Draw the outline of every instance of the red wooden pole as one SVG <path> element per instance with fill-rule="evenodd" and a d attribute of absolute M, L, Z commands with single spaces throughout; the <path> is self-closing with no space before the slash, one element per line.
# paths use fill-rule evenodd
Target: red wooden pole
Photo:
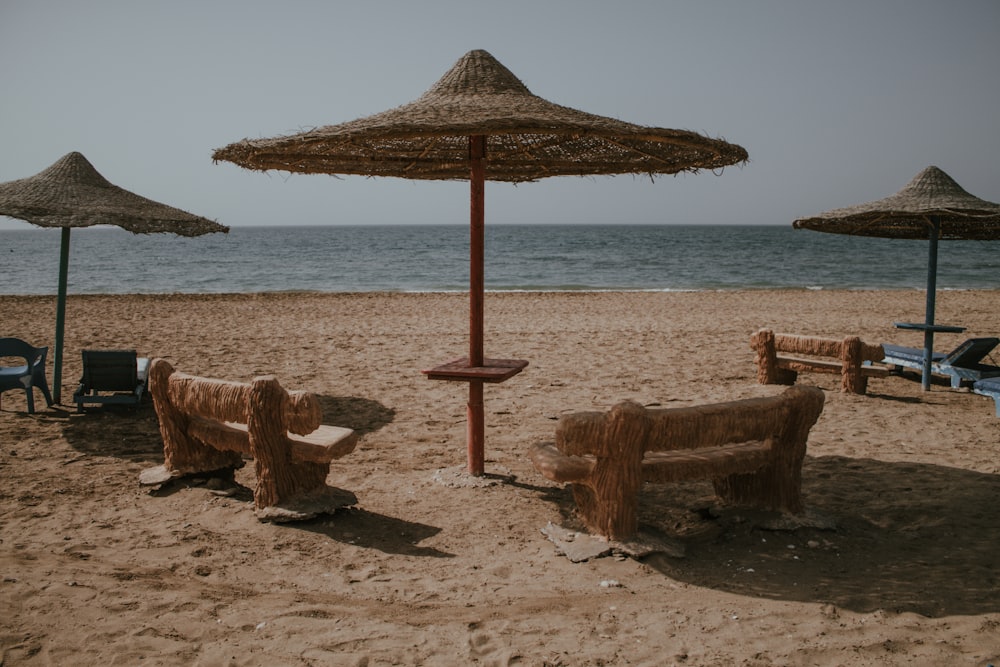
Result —
<path fill-rule="evenodd" d="M 484 447 L 485 443 L 485 427 L 483 393 L 483 381 L 474 379 L 469 381 L 469 398 L 467 406 L 467 432 L 468 446 L 467 453 L 469 474 L 477 477 L 484 475 L 485 461 Z"/>
<path fill-rule="evenodd" d="M 484 234 L 485 202 L 485 135 L 470 136 L 470 168 L 471 196 L 470 221 L 470 366 L 483 366 L 484 276 Z"/>
<path fill-rule="evenodd" d="M 484 229 L 485 207 L 485 163 L 486 139 L 484 135 L 470 136 L 470 181 L 471 185 L 470 210 L 470 316 L 469 365 L 475 367 L 483 365 L 484 295 Z M 484 473 L 484 449 L 485 433 L 483 395 L 483 381 L 471 380 L 469 384 L 469 399 L 467 409 L 468 470 L 471 475 L 480 476 Z"/>

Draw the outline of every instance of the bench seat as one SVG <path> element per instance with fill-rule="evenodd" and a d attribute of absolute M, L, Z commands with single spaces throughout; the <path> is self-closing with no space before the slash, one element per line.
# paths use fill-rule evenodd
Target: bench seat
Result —
<path fill-rule="evenodd" d="M 843 362 L 817 359 L 811 359 L 777 356 L 777 364 L 781 368 L 798 372 L 821 372 L 833 374 L 841 374 L 843 370 Z M 885 367 L 875 366 L 865 363 L 860 368 L 860 372 L 867 377 L 889 377 L 890 369 Z"/>
<path fill-rule="evenodd" d="M 285 434 L 292 459 L 301 462 L 328 463 L 353 451 L 358 437 L 352 429 L 327 425 L 321 425 L 307 435 Z M 218 422 L 211 420 L 192 420 L 192 434 L 199 438 L 229 442 L 233 442 L 232 451 L 237 451 L 243 454 L 250 454 L 248 438 L 248 428 L 246 424 L 231 422 Z"/>
<path fill-rule="evenodd" d="M 642 461 L 642 477 L 645 482 L 669 482 L 690 479 L 705 479 L 739 472 L 750 473 L 765 465 L 771 456 L 770 445 L 767 441 L 752 441 L 690 450 L 658 451 L 645 452 Z M 552 441 L 536 445 L 531 457 L 536 469 L 549 479 L 562 483 L 573 483 L 587 478 L 593 472 L 597 459 L 591 455 L 580 456 L 563 454 Z"/>
<path fill-rule="evenodd" d="M 772 443 L 758 440 L 690 450 L 680 450 L 647 452 L 643 459 L 643 481 L 664 483 L 694 479 L 711 479 L 739 473 L 752 473 L 767 465 L 773 458 Z"/>

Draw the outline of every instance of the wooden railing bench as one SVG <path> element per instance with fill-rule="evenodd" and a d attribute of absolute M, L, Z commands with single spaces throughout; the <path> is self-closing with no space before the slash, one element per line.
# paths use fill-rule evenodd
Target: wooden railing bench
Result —
<path fill-rule="evenodd" d="M 615 541 L 631 538 L 638 529 L 638 492 L 644 482 L 664 483 L 703 479 L 712 480 L 716 494 L 725 502 L 797 514 L 803 511 L 801 496 L 801 471 L 809 432 L 823 411 L 824 393 L 816 387 L 799 386 L 786 389 L 781 395 L 681 408 L 649 409 L 630 401 L 620 403 L 607 412 L 582 412 L 562 416 L 557 428 L 555 442 L 536 443 L 529 455 L 537 470 L 551 481 L 570 484 L 579 515 L 589 532 Z"/>
<path fill-rule="evenodd" d="M 358 437 L 351 429 L 321 424 L 322 412 L 316 395 L 300 391 L 285 391 L 274 376 L 261 376 L 246 384 L 179 373 L 164 359 L 154 359 L 149 368 L 149 387 L 157 414 L 164 447 L 164 465 L 144 471 L 140 476 L 140 484 L 158 485 L 177 477 L 233 470 L 243 466 L 243 456 L 253 457 L 257 481 L 254 493 L 255 513 L 259 519 L 270 521 L 300 520 L 356 503 L 353 493 L 326 486 L 331 461 L 352 452 Z"/>
<path fill-rule="evenodd" d="M 841 391 L 850 393 L 865 394 L 869 377 L 887 377 L 889 369 L 882 366 L 874 366 L 867 362 L 881 362 L 885 355 L 881 345 L 865 343 L 858 336 L 847 336 L 842 340 L 777 333 L 769 329 L 762 329 L 751 335 L 750 346 L 754 350 L 758 383 L 793 385 L 799 372 L 812 372 L 836 374 L 841 375 Z"/>

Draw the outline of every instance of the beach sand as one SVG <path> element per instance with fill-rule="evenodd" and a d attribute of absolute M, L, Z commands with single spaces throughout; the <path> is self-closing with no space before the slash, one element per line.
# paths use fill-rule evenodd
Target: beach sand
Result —
<path fill-rule="evenodd" d="M 808 511 L 832 526 L 779 530 L 765 528 L 747 511 L 719 511 L 708 482 L 652 487 L 642 495 L 641 524 L 681 542 L 685 556 L 606 557 L 573 564 L 540 531 L 550 522 L 578 529 L 569 490 L 540 476 L 526 457 L 531 443 L 552 438 L 558 416 L 568 412 L 608 408 L 622 399 L 669 407 L 778 394 L 784 387 L 757 385 L 748 337 L 760 326 L 791 333 L 921 346 L 920 334 L 892 328 L 892 321 L 923 321 L 924 293 L 916 291 L 737 291 L 684 293 L 487 293 L 486 355 L 530 360 L 526 371 L 503 384 L 486 386 L 486 476 L 476 485 L 464 474 L 466 385 L 428 380 L 419 371 L 467 353 L 468 303 L 465 294 L 331 294 L 71 296 L 68 301 L 63 403 L 70 404 L 83 348 L 135 347 L 141 356 L 167 358 L 179 371 L 240 381 L 274 373 L 285 387 L 319 394 L 326 423 L 354 428 L 362 435 L 354 452 L 333 462 L 327 483 L 357 494 L 356 507 L 299 524 L 260 523 L 252 512 L 253 465 L 238 470 L 236 496 L 216 495 L 205 480 L 192 480 L 152 494 L 138 486 L 139 472 L 163 462 L 154 406 L 78 413 L 66 406 L 26 414 L 23 392 L 4 392 L 0 424 L 0 665 L 78 665 L 986 665 L 1000 661 L 1000 425 L 991 399 L 939 385 L 923 393 L 918 381 L 897 377 L 871 380 L 866 397 L 839 393 L 839 376 L 803 374 L 798 381 L 825 389 L 826 406 L 809 439 L 802 486 Z M 938 335 L 936 348 L 947 351 L 966 336 L 1000 335 L 1000 291 L 952 291 L 939 294 L 937 321 L 969 327 L 965 335 Z M 0 297 L 4 334 L 50 345 L 54 325 L 54 297 Z"/>

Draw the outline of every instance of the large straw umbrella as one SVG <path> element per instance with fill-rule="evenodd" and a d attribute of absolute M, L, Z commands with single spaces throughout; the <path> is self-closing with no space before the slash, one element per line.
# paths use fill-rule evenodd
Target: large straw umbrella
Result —
<path fill-rule="evenodd" d="M 903 188 L 895 194 L 886 198 L 854 206 L 836 209 L 811 217 L 794 220 L 793 227 L 840 234 L 901 239 L 926 239 L 929 243 L 925 319 L 924 323 L 905 325 L 924 332 L 924 354 L 922 374 L 922 389 L 929 390 L 930 386 L 934 331 L 955 331 L 961 328 L 935 325 L 937 261 L 939 240 L 1000 240 L 1000 204 L 987 201 L 969 194 L 941 169 L 931 165 L 918 174 Z"/>
<path fill-rule="evenodd" d="M 113 185 L 102 176 L 81 153 L 71 151 L 46 169 L 33 176 L 0 184 L 0 215 L 21 219 L 38 226 L 62 228 L 61 241 L 53 371 L 53 397 L 57 404 L 61 399 L 62 355 L 71 228 L 107 224 L 116 225 L 134 233 L 152 233 L 167 232 L 185 236 L 194 236 L 214 232 L 228 232 L 228 228 L 215 222 L 145 198 Z"/>
<path fill-rule="evenodd" d="M 236 142 L 215 151 L 214 159 L 232 162 L 249 169 L 444 180 L 469 180 L 471 184 L 470 283 L 469 356 L 425 372 L 432 378 L 468 382 L 468 472 L 482 475 L 484 431 L 482 396 L 483 382 L 501 382 L 522 369 L 528 362 L 483 357 L 483 295 L 484 181 L 527 182 L 551 176 L 640 173 L 652 175 L 715 169 L 746 161 L 748 153 L 739 146 L 686 131 L 644 127 L 554 104 L 532 94 L 516 76 L 484 50 L 467 52 L 429 91 L 413 102 L 382 113 L 289 136 Z"/>

